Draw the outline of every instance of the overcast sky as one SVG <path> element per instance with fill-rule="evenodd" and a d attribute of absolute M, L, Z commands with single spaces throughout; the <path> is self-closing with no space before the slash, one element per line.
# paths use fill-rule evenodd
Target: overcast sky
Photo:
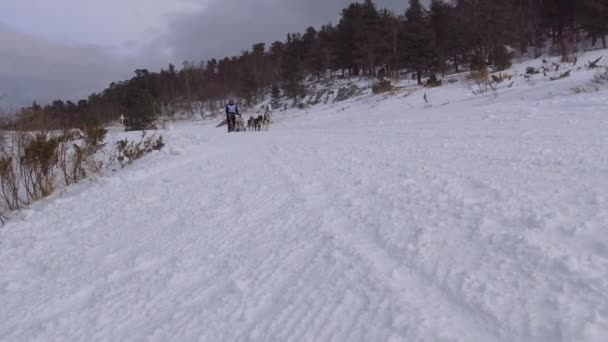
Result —
<path fill-rule="evenodd" d="M 350 4 L 351 0 L 53 0 L 0 0 L 0 104 L 27 104 L 34 100 L 45 103 L 55 98 L 75 100 L 101 90 L 112 81 L 129 78 L 136 67 L 157 70 L 170 63 L 180 65 L 183 60 L 197 61 L 237 54 L 257 42 L 270 42 L 284 39 L 287 32 L 300 32 L 310 25 L 317 26 L 330 22 L 336 23 L 341 9 Z M 405 10 L 408 0 L 377 0 L 379 8 L 389 8 L 400 12 Z"/>

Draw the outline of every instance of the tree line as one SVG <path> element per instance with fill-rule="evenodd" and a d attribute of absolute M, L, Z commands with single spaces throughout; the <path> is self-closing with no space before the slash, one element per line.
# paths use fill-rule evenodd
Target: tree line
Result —
<path fill-rule="evenodd" d="M 608 0 L 459 0 L 453 1 L 433 0 L 429 8 L 425 8 L 419 0 L 410 0 L 408 9 L 403 14 L 380 8 L 371 0 L 353 4 L 343 9 L 336 25 L 329 23 L 318 28 L 308 27 L 303 33 L 287 33 L 285 41 L 276 41 L 270 44 L 258 43 L 239 55 L 197 62 L 184 62 L 179 68 L 172 64 L 156 73 L 140 68 L 130 80 L 112 83 L 105 89 L 75 103 L 59 100 L 44 106 L 36 104 L 22 109 L 19 118 L 19 124 L 36 129 L 41 127 L 50 128 L 78 127 L 91 117 L 103 123 L 115 120 L 123 113 L 127 116 L 129 129 L 142 129 L 151 126 L 158 115 L 175 112 L 180 106 L 203 102 L 213 105 L 233 96 L 251 105 L 262 99 L 269 91 L 276 97 L 283 95 L 296 100 L 303 95 L 302 83 L 307 76 L 319 79 L 333 75 L 381 77 L 400 77 L 404 72 L 413 74 L 420 85 L 429 74 L 441 75 L 464 70 L 478 70 L 489 67 L 499 70 L 509 68 L 514 51 L 540 56 L 548 41 L 554 54 L 568 60 L 575 55 L 577 43 L 586 39 L 605 48 L 608 31 Z"/>

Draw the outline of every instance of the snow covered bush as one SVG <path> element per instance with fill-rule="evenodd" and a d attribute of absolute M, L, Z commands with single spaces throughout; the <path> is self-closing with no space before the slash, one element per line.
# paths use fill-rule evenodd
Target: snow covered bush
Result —
<path fill-rule="evenodd" d="M 50 195 L 55 189 L 69 185 L 103 171 L 104 167 L 103 159 L 108 157 L 105 142 L 108 130 L 92 121 L 81 129 L 66 129 L 61 132 L 37 132 L 15 131 L 0 138 L 0 224 L 4 223 L 7 212 L 23 208 L 35 201 Z M 118 142 L 114 153 L 110 154 L 110 165 L 114 157 L 118 159 L 123 166 L 153 151 L 159 150 L 164 147 L 163 137 L 154 135 L 148 136 L 144 131 L 141 140 L 137 142 L 130 142 L 126 139 Z"/>
<path fill-rule="evenodd" d="M 9 138 L 4 138 L 3 143 L 0 147 L 0 209 L 9 210 L 14 210 L 28 204 L 29 200 L 26 196 L 27 192 L 22 191 L 22 184 L 28 185 L 29 183 L 25 181 L 24 174 L 24 169 L 21 165 L 21 157 L 25 144 L 26 134 L 17 132 L 19 133 L 11 134 Z"/>
<path fill-rule="evenodd" d="M 434 87 L 438 87 L 442 85 L 442 80 L 437 78 L 436 74 L 432 73 L 429 78 L 425 83 L 425 87 L 430 88 Z"/>
<path fill-rule="evenodd" d="M 598 85 L 590 84 L 589 85 L 583 86 L 581 86 L 573 88 L 574 93 L 576 94 L 589 93 L 593 93 L 599 91 Z"/>
<path fill-rule="evenodd" d="M 500 72 L 498 75 L 494 75 L 496 74 L 491 75 L 491 79 L 492 83 L 497 84 L 499 84 L 503 82 L 508 80 L 509 82 L 512 78 L 513 77 L 509 74 Z"/>
<path fill-rule="evenodd" d="M 608 66 L 603 68 L 605 69 L 604 70 L 600 72 L 597 73 L 594 77 L 594 78 L 593 82 L 600 85 L 608 84 Z"/>
<path fill-rule="evenodd" d="M 526 69 L 526 75 L 530 76 L 532 75 L 539 74 L 541 71 L 531 66 L 528 66 Z"/>
<path fill-rule="evenodd" d="M 15 166 L 15 161 L 13 157 L 8 155 L 2 155 L 0 158 L 0 187 L 2 199 L 2 204 L 1 208 L 12 210 L 19 208 L 21 203 L 19 195 L 19 185 L 17 173 Z"/>
<path fill-rule="evenodd" d="M 15 210 L 27 205 L 32 201 L 48 196 L 53 191 L 57 164 L 58 140 L 46 133 L 39 132 L 33 135 L 25 132 L 14 132 L 10 140 L 1 146 L 0 153 L 0 208 L 11 210 Z"/>
<path fill-rule="evenodd" d="M 55 184 L 55 170 L 58 165 L 58 156 L 59 138 L 51 136 L 49 133 L 41 132 L 28 139 L 21 158 L 22 167 L 25 168 L 25 175 L 28 179 L 31 185 L 25 189 L 30 192 L 30 197 L 34 200 L 48 196 L 53 192 Z"/>
<path fill-rule="evenodd" d="M 154 135 L 150 136 L 146 136 L 147 133 L 143 130 L 140 142 L 129 141 L 128 139 L 124 139 L 117 142 L 117 159 L 121 165 L 123 167 L 151 152 L 161 150 L 164 146 L 163 137 Z"/>
<path fill-rule="evenodd" d="M 489 92 L 495 90 L 495 88 L 492 83 L 487 67 L 485 67 L 479 70 L 474 70 L 469 73 L 465 78 L 467 86 L 473 94 L 477 95 Z"/>
<path fill-rule="evenodd" d="M 568 71 L 563 72 L 560 74 L 550 77 L 551 82 L 552 81 L 555 81 L 570 77 L 571 73 L 571 70 L 566 70 Z"/>
<path fill-rule="evenodd" d="M 587 68 L 590 69 L 594 69 L 599 67 L 598 63 L 602 60 L 603 56 L 600 56 L 600 57 L 593 61 L 589 61 L 586 65 Z"/>
<path fill-rule="evenodd" d="M 71 130 L 67 129 L 62 132 L 47 132 L 41 131 L 33 133 L 24 131 L 14 131 L 4 136 L 0 142 L 0 216 L 9 211 L 20 209 L 28 205 L 32 202 L 50 195 L 58 187 L 67 186 L 93 174 L 102 172 L 103 164 L 100 160 L 105 138 L 107 132 L 105 128 L 92 124 L 84 128 L 84 134 L 79 130 Z"/>
<path fill-rule="evenodd" d="M 104 141 L 108 132 L 105 128 L 93 123 L 87 125 L 84 129 L 84 134 L 81 134 L 79 130 L 65 132 L 60 138 L 61 143 L 59 150 L 59 165 L 63 174 L 65 185 L 76 183 L 92 174 L 96 174 L 101 172 L 103 167 L 103 163 L 99 158 L 102 151 L 105 145 Z"/>
<path fill-rule="evenodd" d="M 476 50 L 471 57 L 470 64 L 470 70 L 475 71 L 482 71 L 487 68 L 487 62 L 485 57 L 482 51 L 478 50 Z"/>
<path fill-rule="evenodd" d="M 392 91 L 394 88 L 390 80 L 382 80 L 377 82 L 372 85 L 372 91 L 375 95 L 376 94 L 384 93 Z"/>

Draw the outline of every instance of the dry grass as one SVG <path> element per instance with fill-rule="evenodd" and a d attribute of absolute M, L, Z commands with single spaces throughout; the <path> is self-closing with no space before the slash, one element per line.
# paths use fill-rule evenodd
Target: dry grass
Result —
<path fill-rule="evenodd" d="M 104 143 L 107 133 L 105 128 L 95 125 L 89 125 L 82 130 L 68 130 L 50 133 L 45 131 L 31 132 L 20 130 L 8 132 L 0 132 L 0 224 L 4 223 L 8 212 L 26 207 L 33 202 L 50 195 L 59 187 L 63 187 L 101 173 L 106 165 L 103 160 L 107 158 L 109 166 L 117 155 L 122 165 L 129 163 L 152 151 L 161 149 L 164 145 L 162 136 L 148 136 L 144 133 L 140 142 L 135 143 L 125 140 L 120 142 L 113 153 L 104 153 Z"/>
<path fill-rule="evenodd" d="M 384 93 L 391 92 L 394 90 L 394 86 L 393 86 L 391 81 L 389 80 L 384 80 L 376 82 L 372 86 L 372 92 L 375 94 L 379 94 Z"/>

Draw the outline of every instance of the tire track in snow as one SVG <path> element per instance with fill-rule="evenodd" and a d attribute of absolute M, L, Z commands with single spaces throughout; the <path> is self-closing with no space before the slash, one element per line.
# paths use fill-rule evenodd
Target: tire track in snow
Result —
<path fill-rule="evenodd" d="M 248 293 L 247 298 L 254 298 L 256 302 L 269 303 L 261 299 L 260 294 L 264 294 L 274 296 L 282 302 L 288 304 L 285 309 L 277 313 L 270 311 L 261 316 L 263 321 L 252 324 L 253 329 L 248 334 L 249 328 L 244 328 L 239 336 L 244 340 L 249 336 L 257 337 L 262 336 L 274 336 L 280 340 L 316 340 L 310 334 L 310 328 L 307 324 L 302 322 L 302 318 L 308 311 L 306 305 L 300 305 L 302 300 L 311 300 L 314 315 L 308 314 L 309 318 L 317 322 L 326 322 L 318 327 L 323 335 L 330 336 L 343 333 L 344 328 L 325 325 L 333 314 L 346 309 L 351 310 L 352 306 L 343 307 L 340 303 L 328 306 L 324 303 L 319 301 L 318 297 L 323 297 L 323 292 L 318 292 L 316 288 L 311 288 L 309 276 L 325 286 L 331 291 L 335 291 L 335 279 L 343 279 L 342 266 L 336 265 L 327 269 L 327 251 L 325 239 L 318 240 L 323 237 L 313 226 L 296 227 L 306 233 L 299 237 L 295 236 L 294 243 L 290 244 L 288 248 L 293 249 L 298 245 L 298 241 L 305 241 L 304 246 L 317 246 L 312 248 L 317 251 L 307 258 L 300 258 L 306 268 L 298 270 L 293 262 L 284 262 L 292 257 L 279 256 L 275 253 L 267 255 L 270 263 L 275 258 L 283 261 L 280 265 L 260 266 L 259 269 L 276 269 L 268 282 L 259 284 L 249 282 L 245 288 L 256 289 L 253 293 Z M 304 223 L 315 224 L 314 214 L 307 210 L 302 213 Z M 360 322 L 360 313 L 352 315 L 353 319 L 345 323 L 348 327 Z M 276 303 L 268 304 L 255 309 L 258 311 L 276 307 Z M 349 284 L 342 280 L 337 283 Z M 323 315 L 328 318 L 319 320 Z M 321 276 L 324 270 L 327 276 Z M 285 284 L 285 292 L 281 284 Z M 298 284 L 294 288 L 294 281 Z M 371 322 L 361 322 L 367 324 Z M 336 271 L 328 271 L 332 269 Z"/>
<path fill-rule="evenodd" d="M 419 315 L 427 330 L 435 330 L 436 326 L 449 326 L 458 333 L 452 338 L 467 340 L 496 340 L 500 339 L 493 322 L 487 321 L 485 317 L 474 315 L 472 311 L 463 307 L 461 301 L 457 301 L 440 286 L 419 274 L 420 270 L 414 270 L 409 266 L 397 261 L 379 245 L 372 241 L 368 236 L 362 235 L 354 229 L 346 229 L 346 227 L 355 227 L 360 223 L 353 220 L 352 215 L 336 209 L 341 197 L 338 191 L 346 189 L 341 179 L 324 179 L 323 184 L 316 179 L 307 178 L 315 175 L 305 173 L 305 165 L 330 165 L 335 156 L 324 158 L 317 152 L 310 152 L 315 148 L 310 146 L 310 151 L 289 151 L 301 158 L 305 156 L 313 158 L 304 161 L 299 165 L 290 160 L 290 167 L 275 160 L 276 167 L 282 167 L 285 178 L 291 178 L 292 187 L 296 188 L 300 187 L 300 195 L 310 207 L 311 212 L 323 213 L 323 224 L 319 229 L 335 241 L 336 247 L 345 253 L 346 258 L 352 257 L 363 260 L 365 265 L 386 288 L 393 293 L 393 298 L 407 298 L 400 301 L 403 308 L 412 306 L 417 309 L 415 315 Z M 431 303 L 443 307 L 443 314 L 429 313 L 423 308 Z M 411 325 L 421 323 L 412 321 Z M 411 291 L 414 284 L 416 291 Z M 334 144 L 335 149 L 341 146 Z M 357 207 L 349 209 L 356 211 Z"/>

